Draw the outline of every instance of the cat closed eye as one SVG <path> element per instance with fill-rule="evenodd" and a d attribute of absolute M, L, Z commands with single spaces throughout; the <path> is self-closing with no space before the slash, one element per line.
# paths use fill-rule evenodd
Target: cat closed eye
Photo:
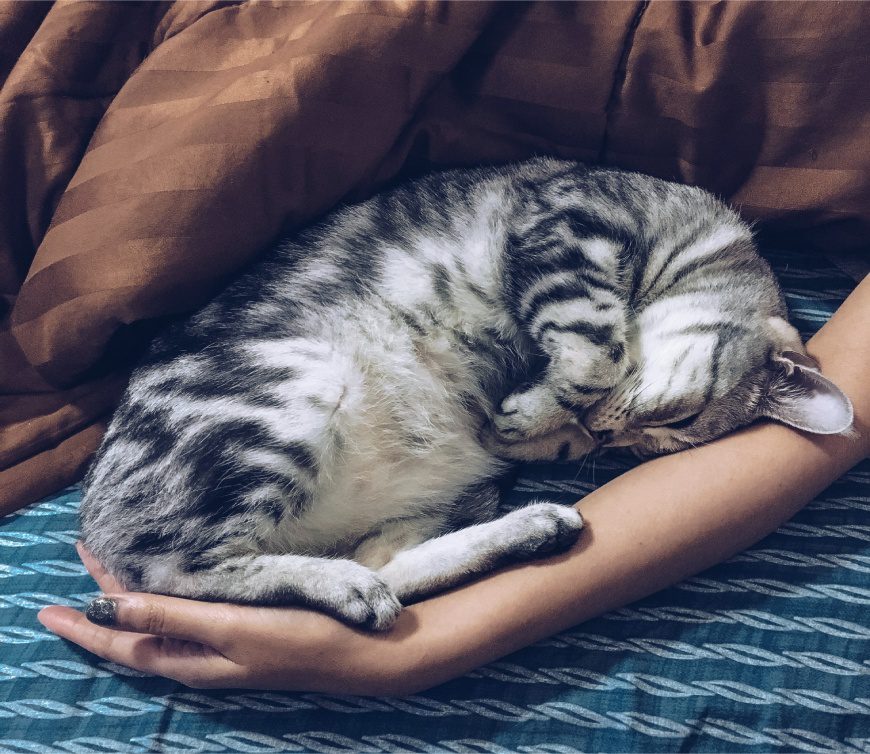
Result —
<path fill-rule="evenodd" d="M 674 421 L 661 426 L 667 428 L 679 430 L 688 427 L 700 416 L 700 411 L 685 418 L 675 422 Z"/>

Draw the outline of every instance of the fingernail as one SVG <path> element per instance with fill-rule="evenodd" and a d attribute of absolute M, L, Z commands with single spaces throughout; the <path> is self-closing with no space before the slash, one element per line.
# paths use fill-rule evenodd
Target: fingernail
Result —
<path fill-rule="evenodd" d="M 87 619 L 93 623 L 102 626 L 111 626 L 115 624 L 117 616 L 117 604 L 115 600 L 102 596 L 93 600 L 88 606 L 85 613 Z"/>

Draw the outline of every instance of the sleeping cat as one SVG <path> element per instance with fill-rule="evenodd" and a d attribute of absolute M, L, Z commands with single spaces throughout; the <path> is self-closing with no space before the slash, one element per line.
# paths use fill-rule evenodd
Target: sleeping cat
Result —
<path fill-rule="evenodd" d="M 346 621 L 382 630 L 395 619 L 403 603 L 454 585 L 497 565 L 565 548 L 577 538 L 583 522 L 573 507 L 538 502 L 498 518 L 495 479 L 511 460 L 576 460 L 599 446 L 627 446 L 642 455 L 669 452 L 708 441 L 763 416 L 812 432 L 838 433 L 852 424 L 849 400 L 818 372 L 789 323 L 775 278 L 756 252 L 749 228 L 705 191 L 636 174 L 539 158 L 508 167 L 439 173 L 340 210 L 317 226 L 280 245 L 198 313 L 159 336 L 135 372 L 86 479 L 81 516 L 84 544 L 129 588 L 207 599 L 312 605 Z"/>

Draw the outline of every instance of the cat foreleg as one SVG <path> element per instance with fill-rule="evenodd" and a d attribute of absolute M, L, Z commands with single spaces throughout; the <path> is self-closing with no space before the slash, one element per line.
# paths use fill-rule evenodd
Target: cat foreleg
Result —
<path fill-rule="evenodd" d="M 624 339 L 618 339 L 611 343 L 599 343 L 582 334 L 571 331 L 548 330 L 542 335 L 541 346 L 550 356 L 550 362 L 540 380 L 531 386 L 525 386 L 508 395 L 502 402 L 493 419 L 494 428 L 506 440 L 536 437 L 547 434 L 566 424 L 581 424 L 584 413 L 587 408 L 607 395 L 625 375 L 628 367 Z"/>
<path fill-rule="evenodd" d="M 583 525 L 582 518 L 575 508 L 553 503 L 536 503 L 511 512 L 501 518 L 446 534 L 399 553 L 377 573 L 404 604 L 462 583 L 504 564 L 532 559 L 566 549 L 577 540 Z"/>
<path fill-rule="evenodd" d="M 515 391 L 503 400 L 493 420 L 494 426 L 500 436 L 508 441 L 535 437 L 545 435 L 568 423 L 576 423 L 576 417 L 567 407 L 560 405 L 558 398 L 548 378 L 541 382 Z"/>
<path fill-rule="evenodd" d="M 535 437 L 550 433 L 562 425 L 581 422 L 586 409 L 606 396 L 625 377 L 629 364 L 627 345 L 628 318 L 625 305 L 610 288 L 617 286 L 616 270 L 600 268 L 599 272 L 608 282 L 586 292 L 578 279 L 576 295 L 566 297 L 562 286 L 568 285 L 562 278 L 554 289 L 560 295 L 547 296 L 546 276 L 531 287 L 539 293 L 535 296 L 523 295 L 519 315 L 533 341 L 550 360 L 539 380 L 530 386 L 521 386 L 503 400 L 493 420 L 496 430 L 507 440 Z"/>
<path fill-rule="evenodd" d="M 485 427 L 481 432 L 479 438 L 481 443 L 488 451 L 501 458 L 517 461 L 572 461 L 581 459 L 597 447 L 598 443 L 582 425 L 572 423 L 563 426 L 549 433 L 529 438 L 517 439 L 505 436 L 490 426 Z"/>
<path fill-rule="evenodd" d="M 364 536 L 353 552 L 351 559 L 377 571 L 384 566 L 399 552 L 409 550 L 446 532 L 463 529 L 469 526 L 493 520 L 498 517 L 499 489 L 492 481 L 488 480 L 473 485 L 461 493 L 447 510 L 437 510 L 431 515 L 410 516 L 386 521 Z"/>

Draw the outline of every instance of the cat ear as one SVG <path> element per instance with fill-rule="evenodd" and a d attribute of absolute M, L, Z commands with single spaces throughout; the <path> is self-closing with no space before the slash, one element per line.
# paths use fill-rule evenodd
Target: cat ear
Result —
<path fill-rule="evenodd" d="M 798 429 L 817 434 L 838 434 L 846 431 L 852 426 L 853 410 L 850 400 L 835 384 L 821 374 L 815 361 L 809 357 L 796 352 L 785 351 L 773 359 L 779 373 L 772 382 L 770 391 L 760 413 L 766 416 Z"/>

